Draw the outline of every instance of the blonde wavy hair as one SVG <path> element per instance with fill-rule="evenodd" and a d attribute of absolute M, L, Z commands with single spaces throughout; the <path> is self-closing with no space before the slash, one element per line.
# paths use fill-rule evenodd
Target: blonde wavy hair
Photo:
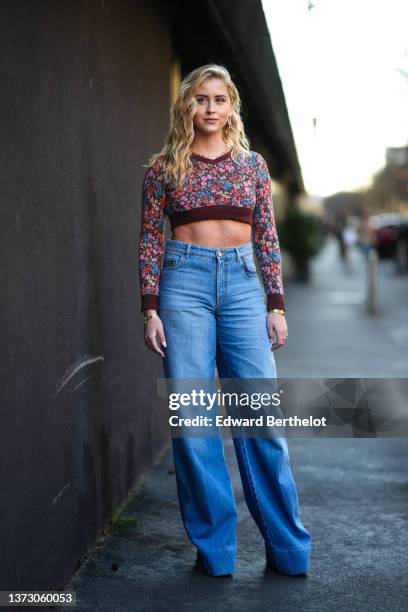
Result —
<path fill-rule="evenodd" d="M 167 178 L 173 178 L 178 188 L 191 172 L 193 165 L 190 158 L 194 136 L 193 118 L 197 110 L 198 105 L 195 98 L 195 93 L 197 89 L 204 80 L 210 78 L 219 78 L 223 80 L 227 88 L 231 102 L 231 123 L 224 126 L 223 131 L 223 139 L 230 150 L 232 158 L 235 162 L 240 154 L 247 155 L 250 149 L 250 144 L 245 132 L 241 114 L 241 101 L 239 93 L 227 69 L 221 65 L 210 63 L 197 68 L 190 72 L 181 82 L 177 98 L 170 108 L 170 126 L 161 151 L 151 156 L 148 161 L 147 167 L 152 166 L 158 159 L 162 159 L 162 170 Z"/>

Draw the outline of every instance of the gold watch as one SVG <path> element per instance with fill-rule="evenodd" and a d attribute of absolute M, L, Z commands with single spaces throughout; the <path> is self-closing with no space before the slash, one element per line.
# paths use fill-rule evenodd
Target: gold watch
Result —
<path fill-rule="evenodd" d="M 271 312 L 280 314 L 284 316 L 285 314 L 285 310 L 281 309 L 274 308 L 272 309 L 271 309 L 267 312 Z"/>
<path fill-rule="evenodd" d="M 158 317 L 158 314 L 156 313 L 148 315 L 144 315 L 144 324 L 146 324 L 146 322 L 150 319 L 157 317 Z"/>

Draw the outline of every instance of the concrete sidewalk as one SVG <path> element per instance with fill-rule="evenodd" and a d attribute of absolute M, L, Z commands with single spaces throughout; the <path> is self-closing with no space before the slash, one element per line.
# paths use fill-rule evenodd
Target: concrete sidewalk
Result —
<path fill-rule="evenodd" d="M 265 572 L 263 540 L 245 504 L 232 443 L 228 438 L 225 447 L 239 518 L 237 533 L 237 571 L 232 578 L 212 578 L 194 572 L 195 550 L 184 532 L 178 506 L 172 458 L 169 451 L 143 481 L 139 492 L 128 505 L 125 515 L 139 517 L 139 526 L 116 529 L 99 543 L 67 588 L 77 590 L 78 610 L 160 612 L 177 610 L 254 611 L 337 610 L 400 611 L 408 607 L 408 439 L 314 439 L 288 438 L 292 468 L 298 489 L 301 519 L 313 536 L 312 571 L 305 577 L 293 577 Z M 275 352 L 279 377 L 407 377 L 408 295 L 408 277 L 395 277 L 390 262 L 381 262 L 379 271 L 380 313 L 372 318 L 364 310 L 365 262 L 358 253 L 354 253 L 352 274 L 343 269 L 337 257 L 337 245 L 330 241 L 314 264 L 313 279 L 309 287 L 301 287 L 289 281 L 285 284 L 289 335 L 287 345 Z"/>
<path fill-rule="evenodd" d="M 408 276 L 396 276 L 393 261 L 379 260 L 377 278 L 378 314 L 369 316 L 366 311 L 367 283 L 366 262 L 358 251 L 352 251 L 349 268 L 345 268 L 338 258 L 336 241 L 329 240 L 324 250 L 314 262 L 311 283 L 306 286 L 295 284 L 289 280 L 285 284 L 289 335 L 286 345 L 275 352 L 279 376 L 314 377 L 408 377 Z"/>

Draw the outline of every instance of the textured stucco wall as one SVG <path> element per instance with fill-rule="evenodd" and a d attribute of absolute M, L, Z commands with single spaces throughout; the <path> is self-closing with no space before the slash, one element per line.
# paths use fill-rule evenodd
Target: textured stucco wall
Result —
<path fill-rule="evenodd" d="M 46 588 L 63 582 L 110 516 L 114 504 L 118 505 L 167 440 L 166 424 L 155 396 L 155 376 L 161 376 L 161 359 L 145 348 L 139 301 L 137 250 L 140 221 L 140 191 L 146 158 L 160 147 L 167 126 L 170 90 L 171 38 L 165 10 L 159 2 L 122 0 L 3 0 L 0 24 L 1 122 L 1 286 L 2 372 L 1 483 L 1 588 Z"/>

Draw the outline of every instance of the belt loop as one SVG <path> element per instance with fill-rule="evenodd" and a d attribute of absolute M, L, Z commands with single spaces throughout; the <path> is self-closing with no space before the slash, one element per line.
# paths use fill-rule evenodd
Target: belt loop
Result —
<path fill-rule="evenodd" d="M 191 243 L 188 243 L 187 246 L 186 254 L 186 258 L 189 258 L 190 256 L 191 249 L 192 247 Z"/>
<path fill-rule="evenodd" d="M 239 261 L 240 261 L 241 257 L 240 252 L 238 247 L 233 247 L 235 248 L 236 256 L 236 260 Z"/>

